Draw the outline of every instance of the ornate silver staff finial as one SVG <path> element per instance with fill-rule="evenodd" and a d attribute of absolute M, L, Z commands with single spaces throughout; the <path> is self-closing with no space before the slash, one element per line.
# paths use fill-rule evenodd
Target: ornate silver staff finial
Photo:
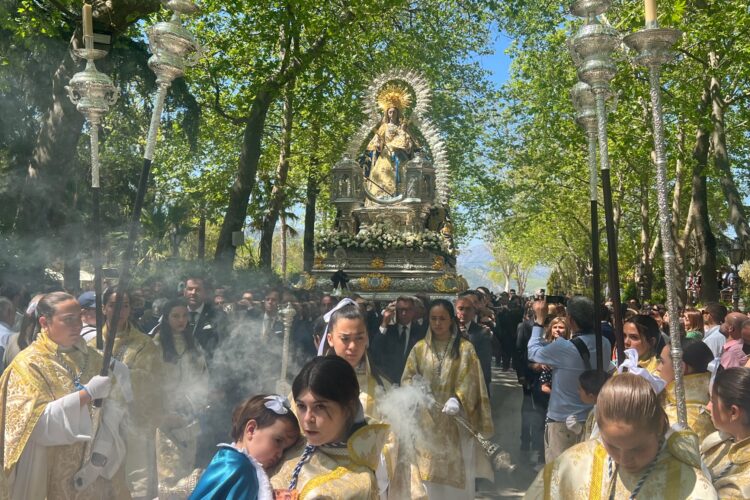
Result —
<path fill-rule="evenodd" d="M 682 364 L 682 354 L 679 317 L 679 306 L 676 291 L 676 268 L 671 219 L 671 212 L 667 198 L 669 190 L 666 170 L 667 160 L 666 156 L 660 79 L 661 75 L 661 66 L 673 59 L 674 55 L 672 48 L 682 35 L 681 31 L 673 29 L 659 28 L 655 20 L 648 22 L 648 27 L 625 37 L 623 42 L 636 53 L 634 60 L 648 68 L 652 109 L 654 143 L 657 180 L 657 200 L 661 241 L 663 251 L 667 305 L 670 320 L 669 329 L 671 344 L 671 355 L 674 368 L 675 396 L 679 423 L 687 427 L 687 414 Z"/>
<path fill-rule="evenodd" d="M 281 365 L 281 373 L 276 385 L 276 392 L 279 394 L 288 394 L 291 389 L 286 378 L 288 369 L 289 353 L 291 330 L 296 311 L 291 303 L 287 303 L 284 308 L 279 311 L 284 327 L 284 332 Z M 325 339 L 321 339 L 321 342 L 325 342 Z"/>
<path fill-rule="evenodd" d="M 116 102 L 119 96 L 119 92 L 109 76 L 98 71 L 94 61 L 105 56 L 107 51 L 93 48 L 93 35 L 85 35 L 84 40 L 85 47 L 72 50 L 76 57 L 87 60 L 85 70 L 74 74 L 66 88 L 69 98 L 76 108 L 90 122 L 91 159 L 92 167 L 92 187 L 99 188 L 99 168 L 98 129 L 102 118 Z"/>
<path fill-rule="evenodd" d="M 184 75 L 186 68 L 195 63 L 199 46 L 192 34 L 181 24 L 181 15 L 194 13 L 199 9 L 191 0 L 161 0 L 165 7 L 173 12 L 169 21 L 157 23 L 147 30 L 150 48 L 152 55 L 147 63 L 156 76 L 158 88 L 146 143 L 145 159 L 152 160 L 155 148 L 158 129 L 165 99 L 169 88 L 174 80 Z"/>

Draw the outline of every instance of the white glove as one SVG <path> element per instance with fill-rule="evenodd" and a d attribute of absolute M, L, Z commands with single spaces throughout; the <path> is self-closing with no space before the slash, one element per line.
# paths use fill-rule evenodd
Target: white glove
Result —
<path fill-rule="evenodd" d="M 458 414 L 460 410 L 460 402 L 454 397 L 450 397 L 446 402 L 442 410 L 443 413 L 450 416 L 454 416 Z"/>
<path fill-rule="evenodd" d="M 566 419 L 566 425 L 569 430 L 575 433 L 579 433 L 582 429 L 582 424 L 578 422 L 575 415 L 569 415 Z"/>
<path fill-rule="evenodd" d="M 107 376 L 96 375 L 83 387 L 94 400 L 106 398 L 110 392 L 112 384 L 111 378 Z"/>

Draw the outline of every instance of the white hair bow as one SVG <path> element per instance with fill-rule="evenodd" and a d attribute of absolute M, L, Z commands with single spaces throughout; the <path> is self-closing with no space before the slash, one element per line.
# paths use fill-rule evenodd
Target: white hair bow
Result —
<path fill-rule="evenodd" d="M 350 298 L 344 298 L 336 304 L 337 305 L 324 315 L 323 318 L 326 324 L 325 330 L 318 347 L 318 356 L 322 356 L 324 351 L 327 340 L 327 336 L 329 328 L 330 320 L 333 314 L 337 311 L 348 305 L 357 305 L 356 301 L 355 301 Z"/>
<path fill-rule="evenodd" d="M 653 375 L 647 370 L 638 366 L 638 361 L 639 357 L 636 349 L 628 349 L 624 352 L 627 359 L 617 368 L 618 373 L 622 373 L 625 369 L 629 372 L 641 377 L 648 381 L 654 391 L 658 395 L 666 386 L 666 382 L 660 378 Z"/>
<path fill-rule="evenodd" d="M 284 397 L 279 395 L 274 394 L 268 396 L 263 399 L 267 401 L 264 404 L 265 407 L 273 411 L 278 415 L 284 415 L 288 413 L 290 409 L 290 405 L 288 400 Z"/>

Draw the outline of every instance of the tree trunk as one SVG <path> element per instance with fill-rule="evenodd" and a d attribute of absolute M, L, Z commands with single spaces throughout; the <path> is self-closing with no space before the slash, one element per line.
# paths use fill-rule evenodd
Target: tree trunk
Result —
<path fill-rule="evenodd" d="M 289 168 L 289 158 L 291 154 L 291 140 L 293 121 L 294 78 L 289 83 L 284 97 L 280 153 L 278 166 L 266 213 L 263 218 L 261 229 L 260 250 L 260 268 L 269 272 L 272 268 L 273 238 L 277 221 L 286 199 L 286 186 Z"/>
<path fill-rule="evenodd" d="M 714 165 L 721 174 L 719 181 L 728 205 L 729 221 L 734 227 L 736 234 L 744 246 L 750 243 L 750 228 L 746 217 L 742 200 L 734 180 L 728 155 L 725 128 L 725 105 L 721 91 L 720 81 L 713 75 L 710 86 L 712 131 L 711 136 L 711 147 L 713 154 Z M 715 56 L 710 55 L 711 60 L 715 60 Z"/>
<path fill-rule="evenodd" d="M 232 243 L 232 233 L 243 229 L 249 202 L 249 198 L 255 185 L 257 169 L 261 151 L 261 141 L 265 126 L 265 122 L 270 105 L 278 94 L 278 88 L 274 86 L 267 86 L 258 92 L 252 104 L 243 135 L 243 140 L 238 167 L 238 174 L 230 190 L 230 198 L 218 239 L 215 257 L 217 266 L 222 268 L 226 271 L 230 271 L 233 265 L 236 249 Z"/>
<path fill-rule="evenodd" d="M 64 88 L 75 72 L 81 69 L 68 52 L 54 74 L 52 80 L 52 93 L 50 106 L 43 117 L 29 165 L 15 222 L 15 231 L 21 235 L 28 236 L 44 234 L 51 238 L 48 255 L 38 255 L 42 267 L 58 254 L 53 249 L 65 248 L 58 235 L 67 223 L 69 208 L 66 204 L 67 195 L 66 191 L 72 174 L 76 169 L 75 154 L 84 119 L 71 103 Z"/>
<path fill-rule="evenodd" d="M 641 233 L 640 237 L 641 243 L 641 254 L 640 259 L 642 274 L 638 277 L 641 279 L 642 295 L 639 299 L 651 299 L 653 280 L 653 267 L 650 253 L 651 241 L 650 210 L 650 201 L 649 197 L 650 185 L 649 180 L 651 177 L 649 172 L 646 170 L 642 172 L 640 182 L 640 195 L 641 201 L 640 206 L 641 228 Z"/>
<path fill-rule="evenodd" d="M 692 180 L 692 205 L 695 231 L 699 254 L 698 258 L 702 277 L 702 284 L 700 292 L 700 301 L 704 302 L 719 301 L 719 291 L 716 276 L 716 240 L 710 227 L 708 209 L 707 186 L 705 171 L 708 161 L 710 134 L 704 127 L 699 127 L 693 152 L 693 157 L 695 161 Z"/>
<path fill-rule="evenodd" d="M 283 212 L 280 215 L 281 232 L 280 236 L 281 244 L 281 268 L 282 280 L 286 285 L 287 281 L 287 256 L 288 258 L 287 249 L 288 242 L 287 239 L 287 231 L 286 218 Z"/>
<path fill-rule="evenodd" d="M 681 240 L 678 227 L 679 228 L 681 221 L 680 209 L 682 202 L 682 192 L 685 174 L 684 150 L 685 146 L 685 138 L 684 123 L 680 121 L 677 132 L 677 145 L 675 183 L 673 192 L 672 215 L 672 229 L 674 245 L 675 259 L 675 292 L 677 293 L 678 305 L 682 308 L 687 302 L 687 289 L 681 284 L 685 283 L 685 246 L 681 244 Z"/>
<path fill-rule="evenodd" d="M 230 199 L 221 228 L 215 254 L 217 265 L 227 271 L 231 270 L 237 249 L 232 244 L 232 232 L 242 230 L 246 216 L 249 199 L 256 180 L 257 168 L 261 152 L 261 140 L 269 107 L 286 83 L 307 69 L 312 61 L 319 57 L 328 40 L 328 33 L 324 33 L 302 54 L 294 58 L 293 62 L 286 61 L 281 67 L 278 73 L 267 80 L 253 100 L 243 136 L 242 149 L 238 166 L 238 175 L 230 191 Z M 342 28 L 353 21 L 355 15 L 347 8 L 340 17 L 339 24 Z"/>
<path fill-rule="evenodd" d="M 314 171 L 314 163 L 311 163 L 311 167 L 308 173 L 307 181 L 304 224 L 303 245 L 303 268 L 306 272 L 310 272 L 313 268 L 315 255 L 314 238 L 317 199 L 319 192 L 319 188 Z"/>
<path fill-rule="evenodd" d="M 204 213 L 201 213 L 199 220 L 198 235 L 198 259 L 204 262 L 205 258 L 205 253 L 206 231 L 206 217 Z"/>
<path fill-rule="evenodd" d="M 320 166 L 320 159 L 318 155 L 318 150 L 320 138 L 320 124 L 316 119 L 311 126 L 311 151 L 310 162 L 307 174 L 305 209 L 303 237 L 303 271 L 310 272 L 313 268 L 315 255 L 314 238 L 317 198 L 320 190 L 317 176 Z"/>

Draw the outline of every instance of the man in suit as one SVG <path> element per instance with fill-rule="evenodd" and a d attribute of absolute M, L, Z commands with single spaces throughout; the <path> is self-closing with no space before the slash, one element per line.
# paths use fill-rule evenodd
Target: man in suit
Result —
<path fill-rule="evenodd" d="M 207 297 L 207 290 L 204 277 L 192 276 L 186 280 L 183 294 L 188 303 L 189 321 L 188 326 L 191 330 L 195 339 L 205 351 L 210 359 L 225 335 L 226 318 L 224 312 L 214 307 L 206 301 Z"/>
<path fill-rule="evenodd" d="M 488 395 L 490 394 L 492 349 L 492 334 L 489 328 L 476 322 L 478 306 L 475 300 L 475 295 L 470 292 L 463 292 L 458 297 L 456 301 L 456 315 L 459 322 L 459 327 L 463 335 L 470 340 L 473 345 L 479 359 L 487 388 Z"/>
<path fill-rule="evenodd" d="M 373 336 L 371 351 L 375 364 L 391 382 L 399 384 L 408 355 L 415 344 L 425 336 L 426 326 L 420 325 L 415 321 L 416 309 L 414 298 L 409 296 L 400 296 L 395 303 L 391 303 L 384 311 L 378 334 Z"/>

